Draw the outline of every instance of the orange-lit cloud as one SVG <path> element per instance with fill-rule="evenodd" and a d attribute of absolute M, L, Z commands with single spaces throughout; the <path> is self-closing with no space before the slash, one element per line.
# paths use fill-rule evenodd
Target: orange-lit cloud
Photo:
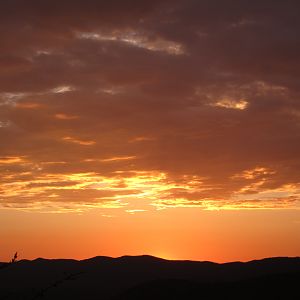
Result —
<path fill-rule="evenodd" d="M 297 49 L 297 21 L 282 12 L 294 10 L 290 4 L 268 5 L 267 19 L 257 12 L 264 6 L 257 1 L 235 5 L 234 9 L 228 4 L 218 3 L 218 12 L 206 1 L 153 1 L 133 4 L 129 1 L 91 1 L 91 5 L 83 5 L 81 0 L 60 2 L 60 11 L 54 10 L 54 2 L 32 3 L 27 5 L 17 0 L 12 3 L 0 3 L 2 38 L 7 43 L 1 45 L 0 72 L 0 202 L 2 207 L 52 209 L 63 210 L 65 205 L 74 210 L 104 206 L 134 212 L 172 207 L 196 207 L 204 209 L 299 208 L 299 98 L 300 90 L 295 81 L 299 73 Z"/>
<path fill-rule="evenodd" d="M 118 157 L 113 157 L 100 160 L 100 161 L 105 162 L 111 162 L 123 160 L 131 160 L 136 158 L 136 156 L 122 156 Z"/>
<path fill-rule="evenodd" d="M 23 102 L 21 103 L 17 103 L 16 107 L 18 108 L 25 109 L 36 109 L 41 107 L 41 104 L 39 103 Z"/>
<path fill-rule="evenodd" d="M 64 137 L 63 140 L 66 141 L 77 144 L 86 146 L 90 146 L 95 144 L 96 143 L 95 141 L 87 140 L 80 140 L 76 138 L 67 136 L 68 137 Z"/>
<path fill-rule="evenodd" d="M 62 120 L 73 120 L 78 118 L 78 116 L 63 114 L 65 113 L 57 113 L 59 114 L 55 114 L 55 118 Z"/>
<path fill-rule="evenodd" d="M 247 108 L 248 103 L 247 101 L 242 99 L 238 100 L 234 100 L 226 98 L 221 100 L 220 100 L 213 104 L 214 106 L 227 108 L 234 109 L 243 110 Z"/>
<path fill-rule="evenodd" d="M 10 156 L 6 157 L 0 157 L 0 164 L 5 164 L 3 165 L 10 164 L 16 164 L 24 162 L 24 157 L 19 157 Z"/>

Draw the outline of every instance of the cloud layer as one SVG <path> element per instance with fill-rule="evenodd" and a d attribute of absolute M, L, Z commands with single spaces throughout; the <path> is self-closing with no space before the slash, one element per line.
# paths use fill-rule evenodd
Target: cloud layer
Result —
<path fill-rule="evenodd" d="M 126 1 L 67 1 L 35 1 L 9 0 L 0 3 L 0 33 L 2 41 L 0 49 L 0 202 L 2 207 L 62 211 L 98 207 L 131 209 L 131 205 L 140 209 L 192 206 L 208 209 L 276 208 L 299 208 L 300 182 L 299 174 L 300 132 L 300 91 L 298 80 L 300 73 L 300 26 L 298 1 L 211 1 Z"/>

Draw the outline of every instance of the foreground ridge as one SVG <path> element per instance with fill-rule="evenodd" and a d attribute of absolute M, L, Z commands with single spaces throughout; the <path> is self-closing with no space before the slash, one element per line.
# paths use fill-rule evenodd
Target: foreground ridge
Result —
<path fill-rule="evenodd" d="M 1 299 L 67 299 L 164 299 L 168 298 L 177 299 L 219 299 L 220 297 L 234 299 L 298 299 L 290 298 L 296 290 L 300 277 L 300 257 L 291 258 L 285 257 L 268 258 L 246 262 L 237 262 L 221 263 L 181 260 L 168 260 L 146 255 L 140 256 L 124 256 L 115 258 L 100 256 L 82 260 L 66 259 L 48 259 L 38 258 L 34 260 L 22 260 L 0 270 L 0 281 Z"/>

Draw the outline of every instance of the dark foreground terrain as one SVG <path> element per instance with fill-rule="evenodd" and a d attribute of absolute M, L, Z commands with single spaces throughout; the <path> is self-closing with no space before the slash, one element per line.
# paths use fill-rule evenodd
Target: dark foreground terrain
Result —
<path fill-rule="evenodd" d="M 272 258 L 244 263 L 237 262 L 233 263 L 219 264 L 208 262 L 178 261 L 170 261 L 148 256 L 131 257 L 127 256 L 119 258 L 99 257 L 81 261 L 71 260 L 54 260 L 38 259 L 31 261 L 23 260 L 13 264 L 0 264 L 0 300 L 5 299 L 53 299 L 57 300 L 62 299 L 99 299 L 103 300 L 110 299 L 205 299 L 300 299 L 300 258 Z"/>

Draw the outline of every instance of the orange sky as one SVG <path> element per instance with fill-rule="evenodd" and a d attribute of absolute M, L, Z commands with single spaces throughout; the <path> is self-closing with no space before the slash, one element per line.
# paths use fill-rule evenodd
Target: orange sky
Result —
<path fill-rule="evenodd" d="M 270 256 L 300 256 L 300 159 L 300 89 L 296 79 L 300 74 L 299 18 L 295 11 L 299 4 L 292 1 L 274 4 L 270 1 L 227 1 L 160 0 L 146 1 L 114 0 L 110 1 L 54 0 L 24 2 L 19 0 L 0 3 L 0 36 L 5 42 L 0 45 L 0 259 L 5 261 L 18 249 L 22 258 L 49 257 L 84 258 L 97 255 L 119 256 L 127 254 L 149 254 L 170 258 L 222 261 L 245 260 Z"/>
<path fill-rule="evenodd" d="M 81 259 L 98 255 L 114 256 L 148 254 L 171 259 L 210 260 L 220 262 L 240 260 L 244 261 L 272 256 L 299 256 L 300 242 L 297 238 L 300 228 L 299 214 L 295 210 L 223 211 L 207 211 L 186 208 L 184 209 L 173 209 L 154 212 L 142 212 L 131 215 L 125 213 L 118 209 L 113 212 L 113 217 L 104 217 L 97 211 L 80 214 L 45 214 L 14 212 L 10 211 L 2 212 L 2 217 L 0 221 L 1 247 L 1 259 L 5 261 L 9 259 L 13 251 L 18 250 L 20 257 L 33 259 L 40 256 L 50 258 L 74 258 Z"/>

